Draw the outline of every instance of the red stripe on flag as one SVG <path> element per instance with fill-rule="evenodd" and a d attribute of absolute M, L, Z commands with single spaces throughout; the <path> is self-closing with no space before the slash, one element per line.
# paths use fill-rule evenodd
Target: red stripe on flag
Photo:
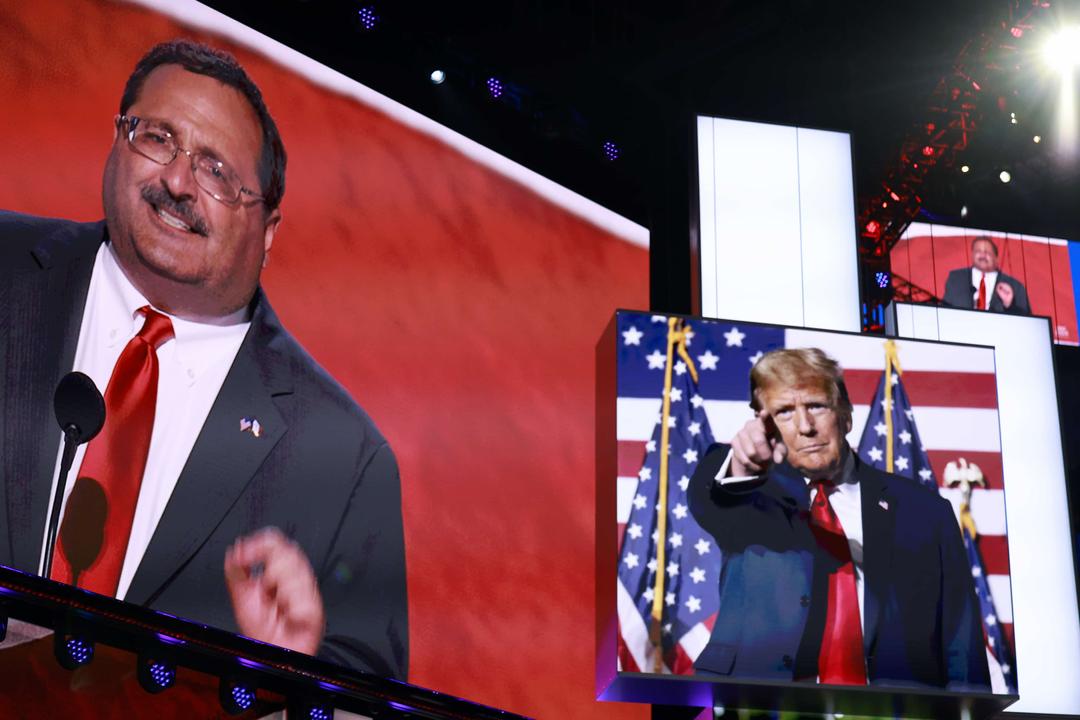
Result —
<path fill-rule="evenodd" d="M 1010 575 L 1007 536 L 978 535 L 976 544 L 982 559 L 985 575 Z"/>
<path fill-rule="evenodd" d="M 987 489 L 1003 490 L 1002 460 L 1000 452 L 979 452 L 963 450 L 929 450 L 928 454 L 939 485 L 945 486 L 944 472 L 948 462 L 954 462 L 961 458 L 978 465 L 983 474 Z"/>
<path fill-rule="evenodd" d="M 924 371 L 907 371 L 902 374 L 902 381 L 912 407 L 917 408 L 921 406 L 983 408 L 997 409 L 995 374 L 989 373 L 942 372 Z M 882 370 L 846 369 L 843 377 L 853 404 L 871 404 L 882 374 Z"/>
<path fill-rule="evenodd" d="M 633 441 L 619 440 L 617 444 L 618 460 L 618 476 L 623 477 L 636 477 L 643 464 L 645 454 L 646 442 L 640 441 Z"/>

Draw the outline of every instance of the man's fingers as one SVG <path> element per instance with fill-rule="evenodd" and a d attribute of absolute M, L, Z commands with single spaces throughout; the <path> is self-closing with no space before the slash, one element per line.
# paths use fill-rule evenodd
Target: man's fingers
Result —
<path fill-rule="evenodd" d="M 772 446 L 772 459 L 774 464 L 780 464 L 786 459 L 787 451 L 786 445 L 781 441 L 774 439 L 769 439 Z"/>

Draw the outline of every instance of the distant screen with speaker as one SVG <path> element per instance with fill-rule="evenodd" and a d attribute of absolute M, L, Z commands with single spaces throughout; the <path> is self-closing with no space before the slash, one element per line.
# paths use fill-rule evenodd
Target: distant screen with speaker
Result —
<path fill-rule="evenodd" d="M 641 681 L 679 676 L 729 685 L 762 683 L 799 688 L 796 692 L 866 688 L 1008 696 L 1017 692 L 1009 558 L 994 350 L 988 347 L 886 338 L 752 323 L 619 312 L 598 347 L 599 404 L 598 512 L 609 524 L 598 525 L 599 673 L 610 700 L 648 693 Z"/>
<path fill-rule="evenodd" d="M 1057 238 L 918 222 L 910 225 L 890 253 L 893 287 L 898 301 L 1011 314 L 1049 317 L 1054 341 L 1060 344 L 1080 345 L 1080 334 L 1077 323 L 1077 299 L 1074 274 L 1080 267 L 1080 244 Z"/>
<path fill-rule="evenodd" d="M 331 662 L 533 716 L 595 716 L 588 652 L 567 652 L 569 639 L 591 633 L 591 514 L 593 354 L 595 339 L 616 307 L 648 304 L 648 230 L 245 25 L 197 2 L 6 2 L 0 12 L 0 440 L 0 564 L 310 654 Z M 71 370 L 81 371 L 100 396 L 80 399 L 56 389 Z M 417 81 L 453 103 L 468 105 L 460 77 L 433 86 L 423 74 Z M 90 439 L 94 414 L 87 403 L 105 407 L 104 426 Z M 341 6 L 341 23 L 356 22 L 356 9 Z M 601 708 L 599 717 L 626 717 L 616 708 Z"/>

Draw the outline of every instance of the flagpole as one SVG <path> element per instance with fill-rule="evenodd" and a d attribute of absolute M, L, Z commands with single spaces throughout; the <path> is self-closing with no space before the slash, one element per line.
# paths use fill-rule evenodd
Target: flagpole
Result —
<path fill-rule="evenodd" d="M 884 343 L 885 349 L 885 373 L 883 381 L 885 385 L 885 405 L 883 409 L 885 417 L 886 433 L 886 471 L 890 473 L 894 472 L 894 447 L 893 424 L 892 377 L 894 368 L 898 376 L 903 374 L 899 362 L 897 349 L 894 340 L 888 340 Z"/>

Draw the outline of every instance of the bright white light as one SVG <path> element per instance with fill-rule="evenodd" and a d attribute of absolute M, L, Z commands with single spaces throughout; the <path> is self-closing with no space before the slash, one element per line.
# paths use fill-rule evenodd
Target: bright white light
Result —
<path fill-rule="evenodd" d="M 437 85 L 443 83 L 445 79 L 445 72 L 439 69 L 437 69 L 432 71 L 430 75 L 430 79 L 432 83 Z"/>
<path fill-rule="evenodd" d="M 970 166 L 966 165 L 962 165 L 960 169 L 962 173 L 968 173 L 970 170 Z"/>
<path fill-rule="evenodd" d="M 1009 183 L 1011 180 L 1011 174 L 1006 170 L 1002 170 L 999 175 L 999 178 L 1002 183 Z"/>
<path fill-rule="evenodd" d="M 961 207 L 960 213 L 960 217 L 962 218 L 966 218 L 969 212 L 968 207 L 965 205 Z"/>
<path fill-rule="evenodd" d="M 1068 27 L 1062 29 L 1050 38 L 1043 47 L 1043 57 L 1045 62 L 1052 67 L 1064 72 L 1080 65 L 1080 27 Z"/>
<path fill-rule="evenodd" d="M 1041 138 L 1042 139 L 1040 135 L 1035 135 L 1033 138 L 1033 142 L 1037 144 L 1041 142 Z"/>

